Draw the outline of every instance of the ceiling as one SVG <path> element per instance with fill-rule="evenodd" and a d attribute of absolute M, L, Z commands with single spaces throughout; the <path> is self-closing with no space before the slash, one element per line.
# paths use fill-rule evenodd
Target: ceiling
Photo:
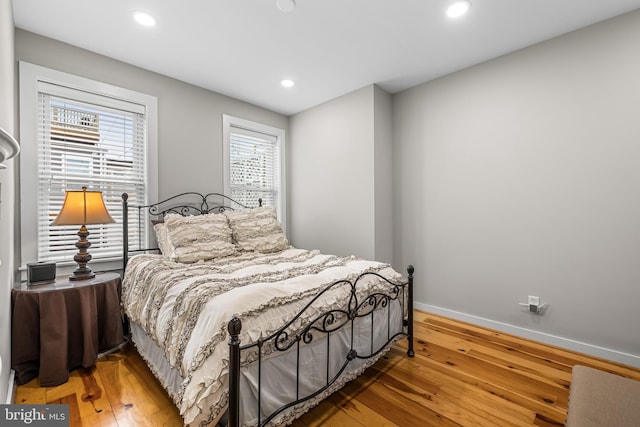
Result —
<path fill-rule="evenodd" d="M 12 0 L 16 27 L 55 39 L 287 115 L 294 114 L 370 84 L 376 84 L 392 94 L 419 84 L 576 29 L 640 8 L 640 0 L 475 0 L 468 14 L 455 20 L 445 16 L 445 9 L 453 0 L 297 0 L 294 11 L 282 12 L 276 5 L 276 0 Z M 142 27 L 132 19 L 132 11 L 148 11 L 158 20 L 154 28 Z M 295 87 L 283 88 L 279 82 L 285 78 L 295 80 Z"/>

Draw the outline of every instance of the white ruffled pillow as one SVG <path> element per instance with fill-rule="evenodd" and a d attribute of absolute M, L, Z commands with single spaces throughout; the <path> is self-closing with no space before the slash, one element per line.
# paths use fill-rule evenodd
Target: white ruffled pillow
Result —
<path fill-rule="evenodd" d="M 157 222 L 153 227 L 158 245 L 158 248 L 163 256 L 170 259 L 173 254 L 174 249 L 170 239 L 169 239 L 167 227 L 164 222 Z"/>
<path fill-rule="evenodd" d="M 232 241 L 232 234 L 226 216 L 219 214 L 210 214 L 186 216 L 175 214 L 169 214 L 164 218 L 170 243 L 173 247 L 173 252 L 169 258 L 173 261 L 184 263 L 193 263 L 233 255 L 237 251 Z"/>
<path fill-rule="evenodd" d="M 254 209 L 235 211 L 225 211 L 224 214 L 228 219 L 231 230 L 232 230 L 233 240 L 237 247 L 245 251 L 255 251 L 263 253 L 269 253 L 281 251 L 289 247 L 289 244 L 277 219 L 275 209 L 267 207 L 260 207 Z"/>

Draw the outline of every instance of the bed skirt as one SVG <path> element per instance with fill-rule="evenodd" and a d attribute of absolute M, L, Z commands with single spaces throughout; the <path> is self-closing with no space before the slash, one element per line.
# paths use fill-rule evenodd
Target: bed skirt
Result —
<path fill-rule="evenodd" d="M 329 346 L 324 337 L 303 346 L 299 356 L 293 348 L 283 352 L 274 352 L 262 358 L 261 379 L 261 418 L 267 416 L 275 409 L 295 399 L 297 395 L 303 397 L 322 387 L 327 381 L 327 377 L 332 378 L 343 363 L 350 348 L 351 334 L 350 328 L 343 328 L 330 335 Z M 141 356 L 147 363 L 153 373 L 179 408 L 179 390 L 183 380 L 178 371 L 169 364 L 162 349 L 136 324 L 132 322 L 131 327 L 132 340 Z M 357 358 L 350 363 L 337 381 L 323 393 L 278 415 L 272 420 L 271 425 L 287 425 L 358 376 L 387 352 L 395 340 L 373 357 L 364 359 Z M 240 419 L 245 426 L 257 425 L 257 412 L 258 366 L 255 362 L 241 368 L 240 385 Z M 372 318 L 368 316 L 357 320 L 353 339 L 355 351 L 363 355 L 370 354 L 372 332 L 371 328 Z M 374 348 L 387 341 L 387 323 L 374 318 L 373 325 Z M 402 319 L 400 310 L 391 310 L 391 330 L 401 330 Z M 226 410 L 208 424 L 213 426 L 220 422 L 223 426 L 226 418 Z M 296 360 L 300 356 L 300 373 L 295 372 Z M 375 316 L 387 316 L 386 310 L 375 313 Z M 296 387 L 297 377 L 300 383 Z M 205 413 L 209 408 L 202 408 Z M 205 414 L 204 419 L 210 418 Z"/>

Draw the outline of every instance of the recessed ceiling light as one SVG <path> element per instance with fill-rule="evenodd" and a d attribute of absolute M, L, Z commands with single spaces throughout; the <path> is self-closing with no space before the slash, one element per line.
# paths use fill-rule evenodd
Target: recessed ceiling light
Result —
<path fill-rule="evenodd" d="M 152 16 L 147 13 L 137 11 L 139 12 L 134 12 L 133 15 L 134 19 L 140 24 L 144 26 L 151 27 L 156 25 L 156 19 Z"/>
<path fill-rule="evenodd" d="M 284 12 L 290 12 L 294 10 L 296 3 L 295 5 L 295 0 L 276 0 L 276 4 L 279 10 L 280 10 Z"/>
<path fill-rule="evenodd" d="M 295 84 L 295 82 L 289 79 L 285 79 L 281 81 L 281 85 L 284 87 L 288 87 L 286 88 L 293 87 Z"/>
<path fill-rule="evenodd" d="M 461 16 L 468 12 L 471 6 L 471 2 L 468 0 L 461 0 L 455 2 L 447 8 L 447 16 L 451 18 L 456 18 Z"/>

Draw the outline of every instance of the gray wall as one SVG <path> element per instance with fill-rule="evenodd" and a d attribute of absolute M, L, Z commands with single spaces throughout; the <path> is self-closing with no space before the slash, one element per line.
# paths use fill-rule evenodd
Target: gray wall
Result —
<path fill-rule="evenodd" d="M 289 232 L 292 243 L 297 247 L 316 248 L 326 253 L 341 255 L 351 255 L 388 262 L 392 262 L 392 216 L 387 204 L 391 201 L 391 96 L 372 84 L 353 92 L 290 117 L 291 144 L 289 148 Z"/>
<path fill-rule="evenodd" d="M 16 60 L 27 62 L 154 96 L 158 99 L 158 144 L 158 200 L 186 191 L 196 191 L 205 194 L 209 192 L 223 192 L 223 146 L 222 115 L 226 114 L 287 130 L 288 118 L 282 115 L 155 73 L 57 41 L 16 28 Z M 23 139 L 21 143 L 25 147 L 36 142 Z M 16 245 L 20 245 L 18 236 Z"/>
<path fill-rule="evenodd" d="M 355 254 L 362 257 L 373 258 L 375 254 L 373 234 L 374 223 L 372 214 L 374 190 L 373 182 L 374 170 L 373 134 L 374 130 L 372 121 L 373 85 L 356 91 L 290 117 L 290 145 L 288 154 L 289 170 L 289 232 L 292 243 L 296 246 L 339 255 Z"/>
<path fill-rule="evenodd" d="M 377 86 L 374 86 L 374 124 L 374 163 L 375 167 L 374 174 L 374 227 L 375 260 L 391 263 L 393 262 L 393 213 L 392 160 L 393 145 L 392 132 L 392 96 Z"/>
<path fill-rule="evenodd" d="M 2 360 L 2 370 L 0 374 L 0 403 L 5 403 L 7 397 L 10 366 L 11 320 L 10 297 L 13 280 L 14 262 L 14 206 L 15 166 L 16 158 L 4 162 L 8 169 L 0 170 L 0 356 Z M 13 134 L 15 129 L 15 106 L 14 77 L 15 73 L 14 60 L 14 32 L 13 11 L 11 1 L 0 1 L 0 127 Z"/>
<path fill-rule="evenodd" d="M 597 346 L 614 351 L 605 355 L 640 366 L 640 234 L 640 11 L 636 11 L 402 92 L 394 97 L 394 184 L 400 208 L 395 223 L 396 264 L 416 263 L 416 298 L 420 307 L 479 322 L 485 321 L 499 329 L 506 326 L 524 335 L 533 330 L 537 337 L 597 353 Z M 539 296 L 551 305 L 543 316 L 532 315 L 517 305 L 530 295 Z"/>
<path fill-rule="evenodd" d="M 24 61 L 158 97 L 158 143 L 159 197 L 169 196 L 184 191 L 223 192 L 222 127 L 222 113 L 228 114 L 287 130 L 288 122 L 287 117 L 186 83 L 63 43 L 22 30 L 16 29 L 16 60 Z"/>

